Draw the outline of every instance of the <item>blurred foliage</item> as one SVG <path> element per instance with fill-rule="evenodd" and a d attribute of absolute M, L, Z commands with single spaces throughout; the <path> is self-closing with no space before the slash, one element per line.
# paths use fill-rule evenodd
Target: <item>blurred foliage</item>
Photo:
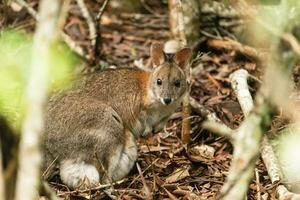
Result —
<path fill-rule="evenodd" d="M 250 20 L 250 26 L 246 26 L 246 30 L 250 35 L 247 34 L 248 39 L 247 42 L 257 47 L 268 48 L 276 46 L 280 43 L 280 40 L 283 33 L 293 33 L 298 40 L 300 40 L 300 31 L 296 30 L 300 29 L 300 1 L 296 0 L 286 0 L 279 3 L 281 4 L 267 5 L 263 5 L 255 6 L 255 12 L 253 13 L 256 20 Z"/>
<path fill-rule="evenodd" d="M 287 182 L 288 185 L 290 185 L 292 190 L 296 192 L 300 192 L 300 187 L 299 183 L 300 177 L 300 156 L 299 158 L 300 147 L 299 143 L 300 139 L 299 125 L 297 126 L 298 125 L 294 126 L 291 126 L 284 129 L 280 132 L 279 137 L 275 140 L 273 141 L 273 145 L 277 146 L 276 147 L 276 151 L 279 159 L 279 162 L 283 171 L 284 177 Z"/>
<path fill-rule="evenodd" d="M 284 32 L 289 32 L 296 26 L 300 25 L 299 23 L 300 15 L 300 1 L 296 0 L 284 0 L 286 1 L 281 1 L 281 3 L 277 5 L 271 6 L 260 6 L 258 10 L 259 16 L 261 19 L 269 29 L 278 34 L 282 34 Z"/>
<path fill-rule="evenodd" d="M 19 131 L 26 103 L 25 101 L 26 91 L 26 87 L 28 80 L 30 70 L 30 66 L 32 43 L 32 38 L 25 33 L 12 30 L 8 30 L 0 32 L 0 115 L 6 118 L 15 131 Z M 49 90 L 57 90 L 68 85 L 73 70 L 78 60 L 63 44 L 54 44 L 51 54 L 51 67 L 49 70 Z"/>
<path fill-rule="evenodd" d="M 251 27 L 252 37 L 255 46 L 262 47 L 268 50 L 269 55 L 265 57 L 264 66 L 268 66 L 265 72 L 265 82 L 267 86 L 264 92 L 269 96 L 272 103 L 282 110 L 284 115 L 293 120 L 297 121 L 300 119 L 293 119 L 292 113 L 295 113 L 295 106 L 289 97 L 294 88 L 293 82 L 291 79 L 292 70 L 299 58 L 292 49 L 289 43 L 282 39 L 288 34 L 293 35 L 300 42 L 300 0 L 282 0 L 280 4 L 276 5 L 259 6 L 257 11 L 256 20 Z M 275 148 L 285 179 L 285 183 L 291 183 L 291 187 L 293 191 L 300 191 L 299 183 L 300 177 L 300 156 L 299 158 L 300 147 L 299 143 L 300 139 L 300 131 L 299 127 L 290 125 L 278 133 L 279 137 L 272 141 L 272 143 Z"/>

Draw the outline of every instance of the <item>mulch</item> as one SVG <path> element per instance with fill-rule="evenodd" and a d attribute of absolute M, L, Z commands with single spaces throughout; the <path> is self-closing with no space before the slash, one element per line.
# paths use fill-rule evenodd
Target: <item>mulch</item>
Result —
<path fill-rule="evenodd" d="M 109 191 L 101 189 L 82 192 L 78 191 L 71 191 L 65 186 L 58 182 L 50 182 L 51 186 L 62 199 L 109 199 L 108 193 L 122 199 L 217 199 L 221 188 L 225 181 L 229 169 L 232 156 L 233 148 L 229 141 L 224 138 L 202 129 L 201 124 L 204 119 L 196 113 L 191 112 L 191 141 L 186 149 L 180 139 L 181 125 L 182 121 L 179 109 L 172 117 L 162 133 L 157 134 L 139 141 L 139 156 L 135 167 L 122 183 L 114 185 Z M 92 66 L 85 66 L 89 70 L 97 70 L 111 66 L 122 67 L 134 67 L 133 60 L 143 59 L 145 64 L 149 58 L 149 48 L 151 43 L 155 41 L 164 42 L 171 38 L 168 25 L 168 5 L 159 1 L 146 5 L 140 13 L 128 12 L 109 6 L 103 16 L 100 27 L 101 41 L 99 48 L 101 54 L 97 58 L 97 62 Z M 238 102 L 231 88 L 229 76 L 235 70 L 243 68 L 255 77 L 249 81 L 251 93 L 255 94 L 259 84 L 257 80 L 261 79 L 261 68 L 256 62 L 231 49 L 215 49 L 207 45 L 208 37 L 196 46 L 197 52 L 202 54 L 201 59 L 192 66 L 198 69 L 198 73 L 193 75 L 191 94 L 198 102 L 217 114 L 222 121 L 232 128 L 237 128 L 244 118 Z M 88 38 L 88 28 L 76 4 L 72 1 L 67 22 L 65 26 L 65 32 L 70 35 L 75 42 L 88 52 L 90 45 Z M 248 195 L 249 200 L 257 199 L 257 194 L 266 198 L 262 199 L 275 199 L 275 185 L 271 184 L 265 168 L 260 158 L 256 166 L 256 175 L 250 185 Z M 10 13 L 3 23 L 6 27 L 13 27 L 30 32 L 34 31 L 34 20 L 23 8 L 20 12 L 7 11 Z M 95 14 L 101 5 L 95 1 L 85 1 L 90 11 Z M 31 0 L 30 5 L 35 8 L 37 7 L 36 0 Z"/>

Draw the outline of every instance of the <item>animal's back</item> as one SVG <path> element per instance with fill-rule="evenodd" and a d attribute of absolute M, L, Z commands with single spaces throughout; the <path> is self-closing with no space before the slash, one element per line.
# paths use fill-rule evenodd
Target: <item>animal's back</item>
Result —
<path fill-rule="evenodd" d="M 112 109 L 116 112 L 113 116 L 118 121 L 129 129 L 134 126 L 139 113 L 143 106 L 144 98 L 146 98 L 146 90 L 149 73 L 144 71 L 127 68 L 122 69 L 108 70 L 88 75 L 79 80 L 75 87 L 67 91 L 54 95 L 50 100 L 47 106 L 45 129 L 46 151 L 46 155 L 53 155 L 46 158 L 46 165 L 48 165 L 59 155 L 61 160 L 65 157 L 70 157 L 70 153 L 76 155 L 77 149 L 83 151 L 92 152 L 94 140 L 86 143 L 84 130 L 90 127 L 102 129 L 103 124 L 109 125 L 106 109 Z M 82 141 L 83 144 L 89 144 L 90 148 L 78 146 L 77 141 Z M 123 135 L 115 135 L 120 141 L 124 140 Z"/>
<path fill-rule="evenodd" d="M 54 118 L 69 117 L 75 117 L 68 115 L 68 112 L 73 112 L 77 109 L 80 113 L 80 107 L 77 107 L 76 102 L 83 102 L 87 100 L 101 102 L 110 106 L 125 120 L 130 118 L 130 116 L 125 116 L 129 114 L 136 114 L 143 106 L 143 104 L 147 95 L 147 83 L 149 76 L 148 72 L 130 68 L 122 68 L 120 69 L 108 70 L 101 72 L 88 75 L 79 80 L 75 87 L 68 91 L 60 93 L 52 97 L 48 103 L 47 122 L 57 125 Z M 82 106 L 89 106 L 81 103 Z M 128 121 L 123 123 L 129 123 Z"/>

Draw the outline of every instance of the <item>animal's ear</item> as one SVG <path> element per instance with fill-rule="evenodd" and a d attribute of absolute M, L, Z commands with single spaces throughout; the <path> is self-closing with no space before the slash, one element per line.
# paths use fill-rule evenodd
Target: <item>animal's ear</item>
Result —
<path fill-rule="evenodd" d="M 164 47 L 163 44 L 159 43 L 153 43 L 151 46 L 150 50 L 150 54 L 152 62 L 154 68 L 164 63 L 165 61 L 165 56 L 163 50 Z"/>
<path fill-rule="evenodd" d="M 192 50 L 189 48 L 184 48 L 182 49 L 176 53 L 174 59 L 175 63 L 176 63 L 183 69 L 184 69 L 189 61 L 189 58 L 190 60 L 192 54 Z"/>

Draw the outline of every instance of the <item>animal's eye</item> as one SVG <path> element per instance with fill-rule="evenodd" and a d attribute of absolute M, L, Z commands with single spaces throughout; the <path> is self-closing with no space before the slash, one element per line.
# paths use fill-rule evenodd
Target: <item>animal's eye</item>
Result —
<path fill-rule="evenodd" d="M 175 87 L 180 87 L 181 83 L 180 85 L 180 80 L 176 80 L 174 83 Z"/>
<path fill-rule="evenodd" d="M 157 79 L 157 85 L 161 85 L 162 84 L 162 80 L 161 79 Z"/>

